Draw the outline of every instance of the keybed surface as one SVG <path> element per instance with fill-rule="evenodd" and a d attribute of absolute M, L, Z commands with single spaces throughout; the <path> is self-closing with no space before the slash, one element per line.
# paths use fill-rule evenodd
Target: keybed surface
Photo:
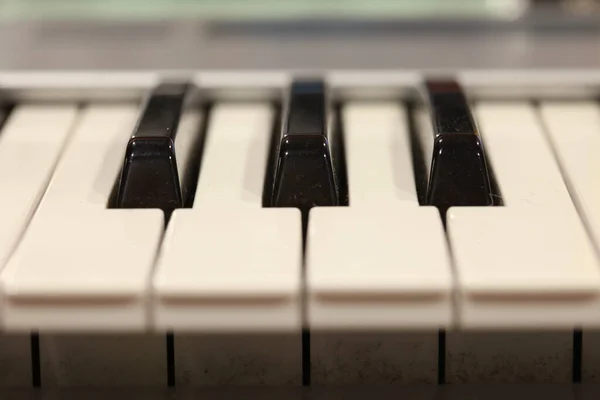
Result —
<path fill-rule="evenodd" d="M 164 149 L 153 153 L 153 143 L 140 156 L 129 151 L 136 121 L 143 120 L 143 100 L 162 79 L 157 74 L 85 75 L 48 81 L 45 75 L 0 74 L 0 97 L 3 91 L 14 106 L 0 128 L 1 189 L 5 229 L 0 233 L 0 361 L 4 354 L 15 360 L 4 344 L 32 352 L 41 344 L 42 363 L 26 354 L 15 364 L 15 371 L 42 370 L 42 379 L 55 385 L 87 385 L 97 382 L 89 377 L 106 366 L 112 366 L 111 380 L 138 384 L 264 384 L 348 383 L 352 380 L 390 383 L 459 381 L 477 367 L 476 353 L 484 359 L 495 357 L 487 350 L 494 347 L 521 368 L 547 362 L 553 372 L 535 372 L 528 377 L 541 380 L 594 379 L 600 366 L 590 357 L 582 357 L 577 330 L 583 327 L 584 353 L 597 351 L 596 328 L 600 327 L 600 166 L 594 153 L 600 144 L 600 105 L 589 97 L 590 83 L 600 83 L 600 75 L 560 81 L 554 87 L 549 73 L 544 79 L 497 74 L 497 79 L 484 80 L 484 74 L 458 75 L 469 105 L 456 112 L 472 112 L 469 145 L 452 154 L 459 160 L 441 160 L 440 153 L 454 150 L 433 142 L 450 138 L 430 117 L 438 111 L 418 96 L 425 77 L 416 73 L 325 73 L 325 114 L 306 121 L 322 111 L 284 106 L 294 74 L 201 74 L 179 78 L 195 87 L 204 99 L 181 115 L 181 124 L 165 124 Z M 144 179 L 152 179 L 153 163 L 172 164 L 175 189 L 194 191 L 193 202 L 163 210 L 150 204 L 115 204 L 122 172 L 129 161 L 144 157 Z M 487 163 L 491 181 L 484 190 L 456 201 L 456 193 L 444 198 L 444 188 L 471 172 L 460 164 L 465 156 Z M 309 183 L 335 179 L 336 191 L 341 183 L 349 197 L 326 205 L 312 199 Z M 526 362 L 519 358 L 523 347 L 488 337 L 486 331 L 511 331 L 511 336 L 531 339 L 531 330 L 544 332 Z M 156 351 L 161 355 L 147 359 L 153 378 L 143 379 L 129 369 L 141 353 Z M 299 113 L 304 121 L 302 135 L 286 132 L 287 113 Z M 159 184 L 133 183 L 134 198 L 151 199 Z M 286 179 L 286 199 L 281 205 L 267 192 Z M 358 371 L 383 359 L 390 369 L 364 376 Z M 141 335 L 145 340 L 118 343 L 118 334 Z M 194 182 L 184 182 L 182 170 L 199 170 Z M 27 334 L 39 331 L 41 340 L 29 347 Z M 432 169 L 436 159 L 441 167 L 453 169 L 446 175 Z M 308 178 L 295 193 L 293 179 Z M 495 204 L 480 203 L 492 190 Z M 440 188 L 429 203 L 428 188 Z M 174 334 L 174 342 L 164 343 L 164 333 Z M 5 379 L 23 385 L 23 377 Z M 325 143 L 321 154 L 314 144 Z"/>

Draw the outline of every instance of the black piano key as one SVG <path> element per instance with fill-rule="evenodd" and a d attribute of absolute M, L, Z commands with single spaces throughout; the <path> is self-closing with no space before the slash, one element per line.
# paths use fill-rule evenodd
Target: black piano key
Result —
<path fill-rule="evenodd" d="M 194 86 L 186 83 L 169 83 L 160 85 L 152 91 L 142 110 L 140 118 L 128 143 L 120 178 L 117 183 L 114 208 L 159 208 L 165 212 L 165 220 L 168 221 L 173 210 L 191 205 L 195 194 L 195 187 L 203 142 L 201 134 L 206 128 L 207 117 L 203 120 L 203 125 L 191 130 L 188 126 L 184 132 L 180 128 L 180 123 L 188 111 L 193 113 L 201 110 L 198 100 L 198 92 Z M 175 386 L 175 339 L 172 332 L 167 332 L 166 337 L 166 364 L 167 386 L 171 387 Z M 206 113 L 208 108 L 202 107 Z"/>
<path fill-rule="evenodd" d="M 305 211 L 314 206 L 335 206 L 340 204 L 335 154 L 332 150 L 332 138 L 327 127 L 328 108 L 326 88 L 322 81 L 295 81 L 292 85 L 287 102 L 278 144 L 274 149 L 275 153 L 272 159 L 275 164 L 270 206 L 278 207 L 297 207 Z"/>
<path fill-rule="evenodd" d="M 269 207 L 296 207 L 300 209 L 302 217 L 303 245 L 305 247 L 309 210 L 315 206 L 335 206 L 347 204 L 347 188 L 341 187 L 346 182 L 343 175 L 343 143 L 341 139 L 341 131 L 339 123 L 332 133 L 328 131 L 329 106 L 326 85 L 321 80 L 297 80 L 292 83 L 281 119 L 281 130 L 274 134 L 267 170 L 263 200 L 264 205 Z M 309 386 L 311 381 L 310 342 L 310 332 L 305 327 L 302 331 L 302 386 Z"/>
<path fill-rule="evenodd" d="M 178 132 L 180 121 L 184 114 L 191 106 L 196 90 L 192 85 L 185 83 L 160 84 L 150 95 L 144 107 L 137 125 L 128 143 L 116 195 L 116 208 L 159 208 L 167 212 L 183 207 L 189 195 L 185 179 L 186 169 L 189 165 L 190 156 L 199 141 L 188 136 L 200 132 Z"/>
<path fill-rule="evenodd" d="M 431 114 L 433 129 L 433 145 L 431 163 L 426 195 L 426 203 L 438 207 L 443 214 L 450 206 L 489 206 L 494 205 L 493 185 L 490 180 L 482 139 L 475 124 L 466 99 L 459 85 L 454 81 L 448 80 L 430 81 L 425 82 L 427 100 Z"/>

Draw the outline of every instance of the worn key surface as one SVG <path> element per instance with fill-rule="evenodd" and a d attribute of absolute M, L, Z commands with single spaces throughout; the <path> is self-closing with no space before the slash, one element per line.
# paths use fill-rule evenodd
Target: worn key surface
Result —
<path fill-rule="evenodd" d="M 452 80 L 427 80 L 425 84 L 426 97 L 430 110 L 433 129 L 433 147 L 424 151 L 432 151 L 429 177 L 427 186 L 426 203 L 438 207 L 443 214 L 451 206 L 489 206 L 494 205 L 494 198 L 483 145 L 482 138 L 474 121 L 465 96 L 458 83 Z"/>
<path fill-rule="evenodd" d="M 192 85 L 185 83 L 166 83 L 158 86 L 149 96 L 133 134 L 128 143 L 117 195 L 117 208 L 158 208 L 168 211 L 183 207 L 188 195 L 188 190 L 185 177 L 189 166 L 188 161 L 198 141 L 197 123 L 187 124 L 194 113 L 186 113 L 191 108 L 196 90 Z"/>

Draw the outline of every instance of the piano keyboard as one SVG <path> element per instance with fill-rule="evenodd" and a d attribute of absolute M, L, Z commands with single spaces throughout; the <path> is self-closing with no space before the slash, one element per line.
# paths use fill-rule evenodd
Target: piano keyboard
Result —
<path fill-rule="evenodd" d="M 4 104 L 0 134 L 0 220 L 0 387 L 275 385 L 403 384 L 414 383 L 594 382 L 600 379 L 600 256 L 600 163 L 595 152 L 600 145 L 600 105 L 595 99 L 600 74 L 464 73 L 455 74 L 332 72 L 322 74 L 201 72 L 188 75 L 144 73 L 50 73 L 0 74 L 0 99 Z"/>

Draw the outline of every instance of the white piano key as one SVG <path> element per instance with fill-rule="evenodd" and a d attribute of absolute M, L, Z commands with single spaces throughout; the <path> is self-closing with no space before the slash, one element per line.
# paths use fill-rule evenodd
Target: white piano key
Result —
<path fill-rule="evenodd" d="M 212 111 L 205 143 L 204 152 L 193 209 L 220 209 L 224 210 L 246 206 L 250 208 L 257 208 L 261 206 L 263 186 L 270 137 L 273 125 L 274 111 L 268 104 L 250 105 L 225 105 L 217 105 Z"/>
<path fill-rule="evenodd" d="M 34 329 L 45 331 L 103 331 L 144 330 L 147 325 L 147 292 L 150 273 L 163 228 L 163 216 L 161 210 L 106 210 L 108 200 L 124 151 L 124 145 L 135 121 L 137 110 L 133 107 L 93 106 L 83 111 L 74 135 L 57 167 L 45 196 L 22 241 L 0 277 L 4 309 L 5 325 L 8 330 L 19 331 Z"/>
<path fill-rule="evenodd" d="M 262 191 L 274 111 L 268 104 L 224 104 L 216 104 L 211 116 L 193 209 L 175 211 L 168 227 L 153 280 L 154 302 L 154 326 L 159 330 L 175 330 L 175 368 L 178 385 L 207 385 L 224 382 L 238 384 L 299 384 L 301 375 L 301 298 L 302 229 L 299 210 L 291 208 L 262 208 Z M 268 342 L 256 341 L 256 335 L 270 333 Z"/>
<path fill-rule="evenodd" d="M 15 107 L 0 130 L 0 190 L 3 194 L 0 200 L 0 217 L 4 226 L 0 231 L 0 269 L 1 271 L 30 220 L 46 188 L 56 163 L 76 121 L 77 109 L 76 105 L 48 106 L 23 105 Z M 30 336 L 26 334 L 11 334 L 1 333 L 0 338 L 0 376 L 0 386 L 11 387 L 29 387 L 32 381 L 31 368 Z"/>
<path fill-rule="evenodd" d="M 77 111 L 77 106 L 24 106 L 16 107 L 8 118 L 0 132 L 0 190 L 3 194 L 0 200 L 0 217 L 4 226 L 0 233 L 0 271 L 4 265 L 42 197 L 60 154 L 75 122 Z"/>
<path fill-rule="evenodd" d="M 449 209 L 448 232 L 458 278 L 460 324 L 467 328 L 571 328 L 575 325 L 598 325 L 600 321 L 600 269 L 593 248 L 577 215 L 536 115 L 534 108 L 526 103 L 484 104 L 476 106 L 478 120 L 487 150 L 488 157 L 502 193 L 505 207 L 483 208 L 453 208 Z"/>
<path fill-rule="evenodd" d="M 307 269 L 308 323 L 311 329 L 311 361 L 314 384 L 435 382 L 437 378 L 437 328 L 449 325 L 452 320 L 451 290 L 452 286 L 451 265 L 441 220 L 434 207 L 420 207 L 417 199 L 406 110 L 398 103 L 357 103 L 346 104 L 343 109 L 345 144 L 349 191 L 349 207 L 325 207 L 312 209 L 310 214 L 306 261 Z M 343 334 L 338 330 L 352 331 L 356 334 Z M 386 365 L 385 371 L 381 371 L 380 365 Z"/>
<path fill-rule="evenodd" d="M 343 119 L 347 172 L 349 179 L 350 203 L 352 208 L 371 208 L 382 205 L 418 207 L 418 203 L 414 175 L 407 113 L 400 103 L 356 103 L 346 104 L 343 109 Z"/>
<path fill-rule="evenodd" d="M 550 140 L 564 172 L 564 177 L 570 189 L 571 196 L 582 214 L 582 218 L 590 229 L 598 249 L 600 248 L 600 160 L 597 153 L 600 148 L 600 108 L 596 102 L 545 102 L 540 105 L 540 112 Z"/>
<path fill-rule="evenodd" d="M 600 146 L 600 108 L 597 103 L 589 101 L 575 101 L 573 102 L 541 102 L 540 107 L 541 116 L 548 136 L 560 164 L 571 195 L 580 213 L 582 219 L 587 226 L 596 244 L 596 248 L 600 250 L 600 184 L 600 163 L 597 156 L 597 150 Z M 600 363 L 597 358 L 600 351 L 600 336 L 597 331 L 591 330 L 583 332 L 582 379 L 584 383 L 600 381 Z"/>
<path fill-rule="evenodd" d="M 193 209 L 176 211 L 167 232 L 153 281 L 156 299 L 155 315 L 157 327 L 163 328 L 216 330 L 221 329 L 298 329 L 300 325 L 299 296 L 302 240 L 299 210 L 293 209 L 263 209 L 261 204 L 265 164 L 271 129 L 273 110 L 266 104 L 252 105 L 218 105 L 211 118 L 206 148 Z"/>
<path fill-rule="evenodd" d="M 307 249 L 307 282 L 309 298 L 308 324 L 314 329 L 346 328 L 361 329 L 411 327 L 415 328 L 447 326 L 451 321 L 450 295 L 452 279 L 449 255 L 439 214 L 434 207 L 419 207 L 416 194 L 406 112 L 399 103 L 365 104 L 355 103 L 343 107 L 349 188 L 350 207 L 327 207 L 311 209 Z"/>
<path fill-rule="evenodd" d="M 316 208 L 310 214 L 307 282 L 309 293 L 309 322 L 312 329 L 342 329 L 363 330 L 399 328 L 433 328 L 451 325 L 452 310 L 450 295 L 452 277 L 442 224 L 437 210 L 433 207 L 409 208 L 354 209 L 350 206 L 332 209 Z"/>
<path fill-rule="evenodd" d="M 136 106 L 91 106 L 81 112 L 75 135 L 62 157 L 41 204 L 39 214 L 53 214 L 60 212 L 69 212 L 73 210 L 85 212 L 89 210 L 113 213 L 117 210 L 106 211 L 108 200 L 121 168 L 127 144 L 139 112 Z"/>
<path fill-rule="evenodd" d="M 154 279 L 155 303 L 155 324 L 160 329 L 212 331 L 295 330 L 300 329 L 301 317 L 300 301 L 302 245 L 300 214 L 296 209 L 247 209 L 240 211 L 234 208 L 229 211 L 211 210 L 177 210 L 169 225 Z"/>
<path fill-rule="evenodd" d="M 494 171 L 505 205 L 512 208 L 542 210 L 540 209 L 574 211 L 573 205 L 550 146 L 544 135 L 542 127 L 533 106 L 524 102 L 514 102 L 512 103 L 482 103 L 474 106 L 475 117 L 478 122 L 491 165 Z"/>

